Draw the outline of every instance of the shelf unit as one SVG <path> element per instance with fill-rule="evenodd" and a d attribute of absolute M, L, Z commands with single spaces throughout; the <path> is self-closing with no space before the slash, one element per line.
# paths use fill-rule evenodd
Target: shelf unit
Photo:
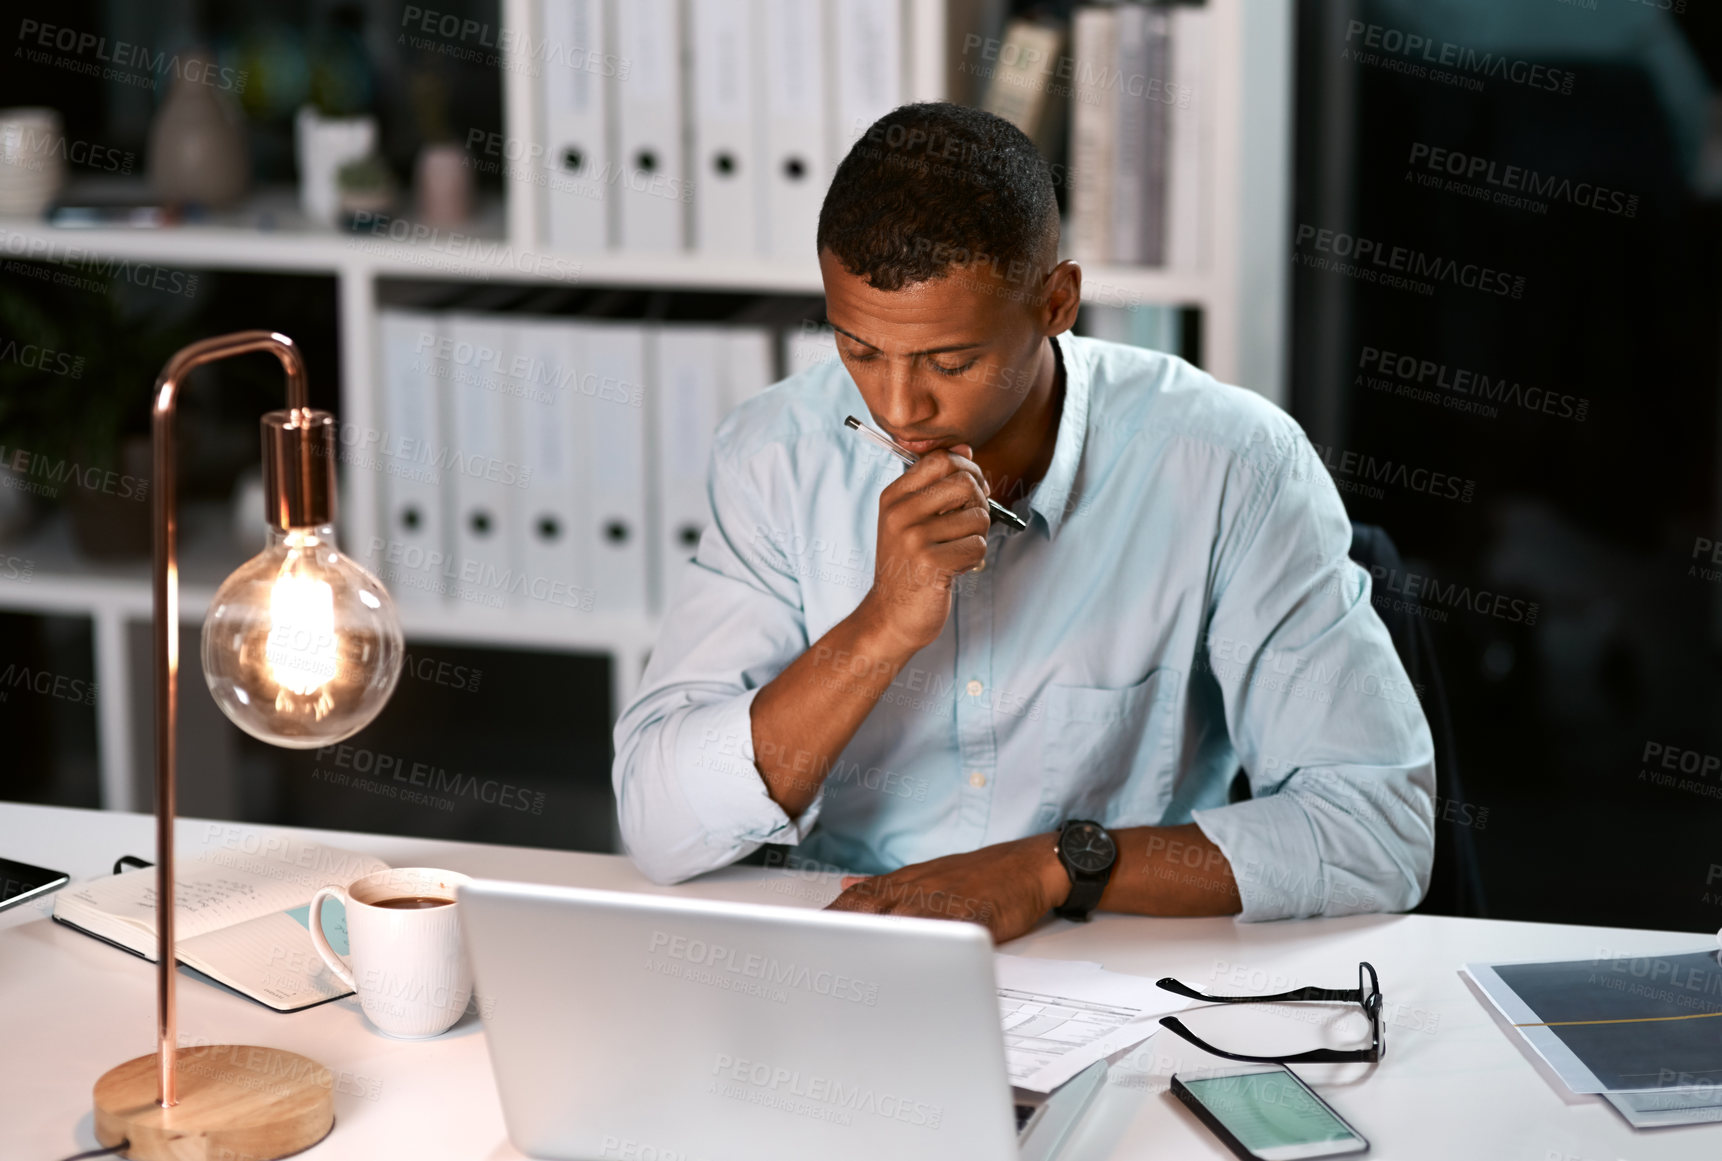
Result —
<path fill-rule="evenodd" d="M 242 213 L 171 229 L 56 228 L 39 221 L 0 220 L 0 258 L 72 263 L 88 257 L 192 269 L 329 274 L 337 281 L 343 421 L 364 430 L 378 426 L 376 329 L 380 279 L 575 285 L 796 295 L 823 293 L 816 262 L 711 260 L 695 255 L 545 255 L 539 190 L 513 173 L 501 204 L 485 206 L 467 231 L 439 231 L 415 241 L 308 226 L 287 190 L 254 197 Z M 1206 0 L 1214 15 L 1210 98 L 1214 106 L 1212 267 L 1200 273 L 1084 264 L 1085 299 L 1113 305 L 1177 305 L 1202 312 L 1205 366 L 1220 379 L 1250 387 L 1284 404 L 1291 166 L 1292 14 L 1284 0 Z M 35 563 L 31 584 L 0 581 L 0 611 L 88 615 L 94 624 L 102 801 L 110 809 L 133 809 L 133 768 L 143 760 L 130 733 L 125 625 L 152 615 L 147 565 L 111 568 L 80 557 L 60 527 L 52 527 L 32 540 L 0 547 Z M 452 609 L 402 612 L 408 640 L 607 653 L 613 657 L 613 703 L 620 708 L 632 695 L 656 634 L 655 620 L 501 613 Z M 946 69 L 961 49 L 946 0 L 903 0 L 913 51 L 907 70 L 910 99 L 939 99 L 946 94 Z M 188 532 L 180 611 L 183 622 L 199 623 L 221 578 L 259 546 L 236 547 L 224 534 L 211 534 L 208 559 L 198 564 L 195 537 Z M 342 543 L 359 559 L 381 523 L 376 475 L 348 470 L 340 475 Z M 511 137 L 541 139 L 529 68 L 504 68 L 504 117 Z M 504 23 L 539 36 L 531 0 L 503 0 Z"/>

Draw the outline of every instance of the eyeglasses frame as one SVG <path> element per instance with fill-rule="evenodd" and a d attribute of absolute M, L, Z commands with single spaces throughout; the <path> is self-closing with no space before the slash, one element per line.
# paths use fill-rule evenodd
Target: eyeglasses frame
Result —
<path fill-rule="evenodd" d="M 1381 1016 L 1382 996 L 1376 971 L 1370 963 L 1362 961 L 1359 966 L 1359 988 L 1338 990 L 1306 987 L 1276 994 L 1243 996 L 1215 996 L 1200 992 L 1171 977 L 1164 977 L 1157 981 L 1158 987 L 1189 998 L 1216 1004 L 1292 1002 L 1301 1001 L 1358 1003 L 1371 1020 L 1371 1047 L 1351 1050 L 1322 1048 L 1289 1055 L 1259 1056 L 1234 1053 L 1215 1048 L 1192 1032 L 1175 1016 L 1161 1017 L 1160 1024 L 1206 1052 L 1229 1060 L 1263 1064 L 1379 1062 L 1385 1053 Z M 1364 981 L 1365 973 L 1369 977 L 1367 990 Z"/>

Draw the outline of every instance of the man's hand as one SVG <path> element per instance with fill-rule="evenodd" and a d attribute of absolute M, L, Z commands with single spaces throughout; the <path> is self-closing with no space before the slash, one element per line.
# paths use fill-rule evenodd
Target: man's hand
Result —
<path fill-rule="evenodd" d="M 1056 854 L 1056 836 L 1048 833 L 910 865 L 884 876 L 844 878 L 844 892 L 827 909 L 973 921 L 987 926 L 997 944 L 1027 933 L 1052 907 L 1062 905 L 1069 893 L 1069 878 Z"/>
<path fill-rule="evenodd" d="M 954 578 L 985 563 L 990 522 L 987 484 L 968 443 L 929 452 L 885 488 L 879 498 L 874 582 L 860 604 L 873 622 L 890 633 L 908 653 L 915 653 L 940 637 L 950 613 Z"/>

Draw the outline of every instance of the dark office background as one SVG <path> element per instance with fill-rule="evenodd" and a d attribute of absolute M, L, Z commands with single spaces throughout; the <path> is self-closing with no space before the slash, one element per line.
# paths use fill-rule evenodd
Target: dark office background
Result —
<path fill-rule="evenodd" d="M 1524 277 L 1521 298 L 1438 282 L 1432 296 L 1294 264 L 1292 410 L 1347 484 L 1365 482 L 1342 453 L 1444 473 L 1475 485 L 1469 501 L 1387 485 L 1380 496 L 1347 492 L 1352 518 L 1385 527 L 1415 574 L 1537 605 L 1536 621 L 1429 602 L 1447 615 L 1428 624 L 1450 699 L 1467 816 L 1492 916 L 1702 930 L 1722 924 L 1722 777 L 1702 756 L 1722 756 L 1722 573 L 1695 544 L 1722 538 L 1718 440 L 1722 438 L 1722 109 L 1711 95 L 1722 75 L 1722 10 L 1713 4 L 1646 5 L 1634 2 L 1307 0 L 1299 5 L 1297 168 L 1293 222 Z M 1352 22 L 1387 29 L 1571 72 L 1570 94 L 1489 75 L 1479 91 L 1341 55 L 1348 47 L 1404 61 L 1358 36 Z M 1427 395 L 1399 395 L 1367 348 L 1430 361 L 1454 384 L 1462 370 L 1521 385 L 1521 394 L 1476 413 L 1448 404 L 1485 401 L 1429 379 Z M 1419 145 L 1493 162 L 1496 180 L 1470 183 L 1527 197 L 1546 208 L 1515 206 L 1417 182 Z M 1508 189 L 1507 165 L 1539 172 L 1546 195 Z M 1637 200 L 1603 199 L 1603 210 L 1579 204 L 1581 181 Z"/>
<path fill-rule="evenodd" d="M 1461 793 L 1446 803 L 1447 829 L 1474 847 L 1490 916 L 1709 931 L 1722 922 L 1722 573 L 1702 544 L 1722 539 L 1722 103 L 1722 8 L 1708 0 L 1297 0 L 1294 235 L 1301 225 L 1523 279 L 1519 292 L 1500 295 L 1438 278 L 1430 295 L 1307 265 L 1315 238 L 1292 245 L 1291 409 L 1335 471 L 1354 519 L 1385 528 L 1406 560 L 1403 574 L 1434 580 L 1424 616 L 1449 699 Z M 294 757 L 235 740 L 248 789 L 233 798 L 210 786 L 207 804 L 236 818 L 579 847 L 608 841 L 608 678 L 603 659 L 451 648 L 424 652 L 487 675 L 477 691 L 413 682 L 355 745 L 511 775 L 558 806 L 546 816 L 387 810 L 307 780 Z M 86 28 L 149 29 L 159 49 L 187 44 L 194 29 L 259 81 L 245 93 L 258 182 L 291 177 L 291 110 L 307 86 L 338 84 L 343 59 L 361 47 L 377 64 L 375 89 L 327 94 L 377 112 L 397 171 L 450 107 L 465 125 L 501 125 L 500 75 L 476 63 L 413 57 L 391 35 L 399 5 L 98 3 L 10 4 L 8 13 Z M 43 297 L 41 281 L 0 270 L 0 303 L 25 299 L 65 328 L 99 301 L 118 361 L 153 369 L 187 336 L 265 323 L 312 339 L 313 379 L 327 401 L 336 398 L 334 289 L 314 278 L 207 273 L 198 294 Z M 16 697 L 0 703 L 0 734 L 13 743 L 0 790 L 9 799 L 94 804 L 93 710 L 61 703 L 42 713 Z M 68 134 L 143 153 L 151 100 L 15 59 L 0 71 L 0 106 L 48 104 L 63 110 Z M 204 450 L 192 493 L 218 499 L 255 454 L 252 387 L 228 383 L 187 401 Z M 1415 73 L 1418 58 L 1386 49 L 1390 32 L 1571 73 L 1571 92 L 1454 68 L 1459 84 Z M 75 674 L 89 671 L 89 630 L 75 619 L 0 616 L 0 656 Z M 1434 148 L 1538 174 L 1544 193 L 1508 189 L 1541 208 L 1469 197 L 1426 164 Z M 620 298 L 600 309 L 683 316 L 742 309 L 735 302 Z M 1460 496 L 1410 486 L 1400 467 L 1460 480 Z M 1409 384 L 1366 351 L 1410 357 L 1429 381 Z M 496 22 L 496 4 L 444 0 L 438 8 Z M 1504 399 L 1456 389 L 1465 375 L 1508 383 Z M 1581 182 L 1633 199 L 1588 206 Z M 1480 602 L 1482 591 L 1508 598 L 1501 611 Z"/>

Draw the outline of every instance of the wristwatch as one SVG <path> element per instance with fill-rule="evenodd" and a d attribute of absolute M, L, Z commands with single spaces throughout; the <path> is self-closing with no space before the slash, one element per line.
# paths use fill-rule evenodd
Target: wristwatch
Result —
<path fill-rule="evenodd" d="M 1117 858 L 1116 844 L 1108 831 L 1098 823 L 1087 820 L 1068 820 L 1060 829 L 1056 845 L 1057 854 L 1070 879 L 1071 890 L 1064 904 L 1053 910 L 1058 917 L 1085 923 L 1099 903 Z"/>

